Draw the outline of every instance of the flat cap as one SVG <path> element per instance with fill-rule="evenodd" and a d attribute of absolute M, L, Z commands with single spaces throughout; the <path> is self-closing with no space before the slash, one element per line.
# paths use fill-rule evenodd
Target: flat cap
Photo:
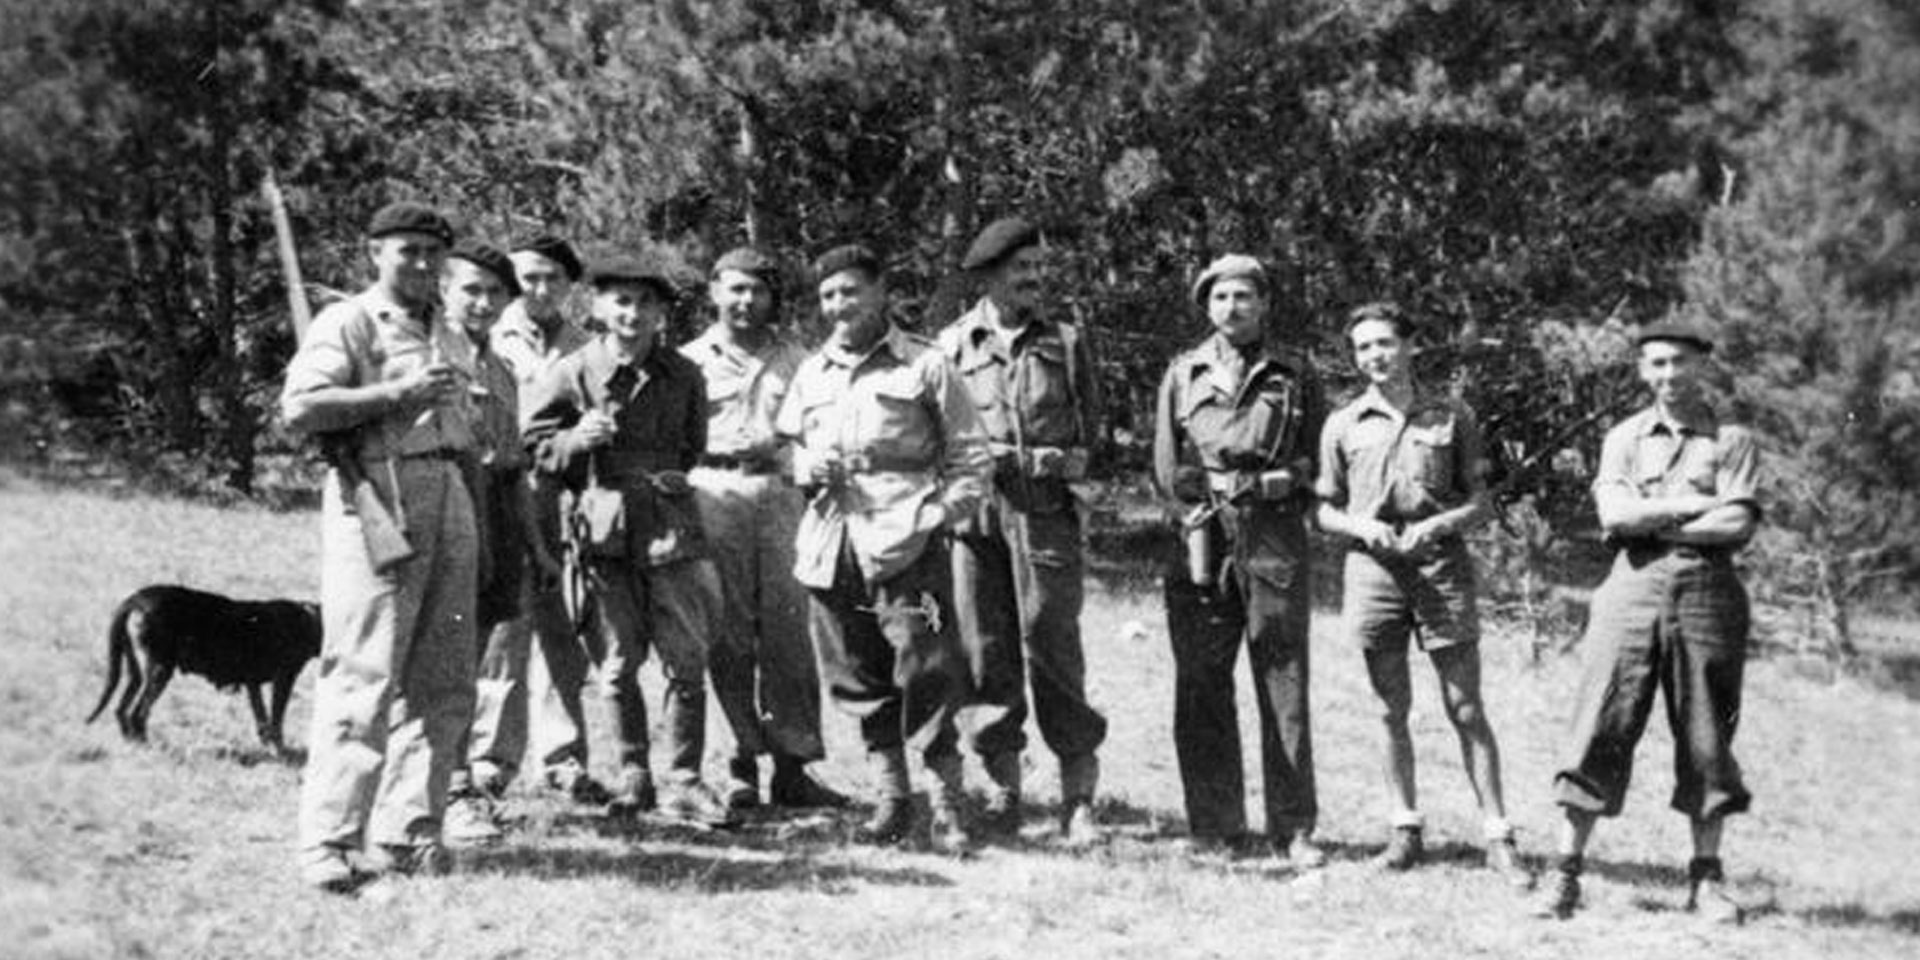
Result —
<path fill-rule="evenodd" d="M 512 263 L 505 252 L 477 238 L 467 237 L 454 244 L 447 254 L 448 258 L 465 260 L 492 273 L 501 280 L 510 296 L 520 296 L 521 290 Z"/>
<path fill-rule="evenodd" d="M 664 269 L 648 259 L 627 255 L 613 255 L 595 260 L 587 270 L 586 278 L 596 289 L 619 283 L 636 283 L 651 284 L 669 301 L 676 299 L 677 289 Z"/>
<path fill-rule="evenodd" d="M 970 246 L 961 264 L 964 270 L 979 270 L 992 268 L 1020 249 L 1039 243 L 1040 233 L 1037 227 L 1023 218 L 1015 216 L 995 220 L 980 231 Z"/>
<path fill-rule="evenodd" d="M 1638 347 L 1650 342 L 1665 341 L 1686 343 L 1705 353 L 1712 353 L 1714 346 L 1712 340 L 1704 330 L 1687 323 L 1675 321 L 1660 321 L 1641 326 L 1634 335 L 1634 344 Z"/>
<path fill-rule="evenodd" d="M 583 263 L 570 244 L 561 238 L 550 234 L 541 234 L 518 243 L 511 248 L 511 253 L 532 252 L 548 259 L 559 265 L 571 281 L 579 281 L 584 274 Z"/>
<path fill-rule="evenodd" d="M 739 247 L 726 252 L 713 263 L 710 276 L 717 278 L 722 272 L 735 271 L 759 277 L 770 282 L 775 278 L 778 272 L 778 266 L 773 258 L 752 247 Z"/>
<path fill-rule="evenodd" d="M 1192 299 L 1204 307 L 1211 288 L 1218 280 L 1230 278 L 1244 278 L 1253 280 L 1264 290 L 1271 286 L 1265 266 L 1256 258 L 1243 254 L 1228 254 L 1220 257 L 1209 264 L 1194 282 L 1191 289 Z"/>
<path fill-rule="evenodd" d="M 834 275 L 849 269 L 859 269 L 874 277 L 881 276 L 883 269 L 879 257 L 868 247 L 858 244 L 848 244 L 833 248 L 820 255 L 811 266 L 816 282 L 821 282 Z"/>
<path fill-rule="evenodd" d="M 369 221 L 366 232 L 368 238 L 379 238 L 398 233 L 409 232 L 425 234 L 436 237 L 444 243 L 451 243 L 453 239 L 453 230 L 448 220 L 432 207 L 409 201 L 400 201 L 381 207 Z"/>

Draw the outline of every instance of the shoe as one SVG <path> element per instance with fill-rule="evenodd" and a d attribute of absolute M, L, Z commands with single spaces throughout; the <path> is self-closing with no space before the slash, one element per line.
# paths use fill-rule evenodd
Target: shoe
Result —
<path fill-rule="evenodd" d="M 981 810 L 979 821 L 980 829 L 985 835 L 998 838 L 1018 838 L 1023 822 L 1020 794 L 997 787 L 989 789 L 989 794 Z"/>
<path fill-rule="evenodd" d="M 450 799 L 443 820 L 443 835 L 449 843 L 481 845 L 498 842 L 503 836 L 495 808 L 483 793 L 476 791 L 455 796 Z"/>
<path fill-rule="evenodd" d="M 928 848 L 931 852 L 953 856 L 966 856 L 976 847 L 975 839 L 967 826 L 958 798 L 949 797 L 936 799 L 930 804 L 927 830 Z"/>
<path fill-rule="evenodd" d="M 703 826 L 720 827 L 735 825 L 738 821 L 736 813 L 703 782 L 695 780 L 670 786 L 664 793 L 660 806 L 661 813 L 670 818 Z"/>
<path fill-rule="evenodd" d="M 1423 833 L 1420 827 L 1402 826 L 1394 828 L 1387 846 L 1374 862 L 1379 869 L 1395 872 L 1407 871 L 1420 864 L 1424 857 Z"/>
<path fill-rule="evenodd" d="M 788 808 L 843 808 L 852 804 L 851 798 L 825 785 L 807 773 L 803 767 L 796 767 L 791 770 L 776 770 L 769 786 L 769 795 L 773 805 Z"/>
<path fill-rule="evenodd" d="M 1085 800 L 1070 801 L 1062 818 L 1060 836 L 1063 844 L 1069 848 L 1082 849 L 1096 845 L 1104 840 L 1105 836 L 1097 821 L 1092 804 Z"/>
<path fill-rule="evenodd" d="M 471 765 L 469 771 L 473 786 L 484 794 L 486 799 L 493 801 L 502 800 L 512 779 L 512 772 L 487 761 L 481 761 Z"/>
<path fill-rule="evenodd" d="M 614 793 L 588 773 L 577 763 L 570 762 L 549 770 L 546 775 L 548 786 L 564 794 L 574 803 L 581 806 L 595 807 L 606 806 L 614 800 Z"/>
<path fill-rule="evenodd" d="M 329 844 L 302 851 L 299 866 L 301 881 L 306 885 L 328 893 L 351 894 L 366 878 L 351 866 L 345 849 Z"/>
<path fill-rule="evenodd" d="M 741 811 L 757 808 L 761 801 L 759 786 L 759 769 L 757 757 L 751 754 L 733 756 L 728 765 L 728 779 L 722 794 L 723 801 L 730 810 Z"/>
<path fill-rule="evenodd" d="M 656 809 L 657 800 L 654 786 L 649 773 L 643 768 L 628 765 L 622 769 L 620 788 L 617 793 L 609 793 L 605 806 L 607 816 L 617 819 L 631 819 Z"/>
<path fill-rule="evenodd" d="M 856 829 L 854 837 L 855 842 L 868 845 L 896 845 L 905 840 L 912 830 L 913 806 L 909 796 L 889 796 L 881 799 L 870 818 Z"/>
<path fill-rule="evenodd" d="M 411 877 L 427 877 L 444 876 L 451 871 L 451 858 L 446 849 L 438 840 L 424 840 L 419 842 L 396 844 L 381 844 L 380 848 L 385 856 L 386 863 L 383 873 Z"/>
<path fill-rule="evenodd" d="M 1579 874 L 1561 870 L 1553 870 L 1547 884 L 1534 899 L 1530 913 L 1537 918 L 1567 920 L 1578 908 L 1581 902 L 1581 888 Z"/>
<path fill-rule="evenodd" d="M 1696 858 L 1690 865 L 1690 890 L 1687 908 L 1706 922 L 1723 925 L 1739 925 L 1744 919 L 1744 909 L 1727 892 L 1721 861 L 1716 858 Z"/>
<path fill-rule="evenodd" d="M 1534 875 L 1525 865 L 1518 851 L 1516 842 L 1509 837 L 1489 842 L 1486 852 L 1485 864 L 1514 888 L 1523 891 L 1530 890 L 1534 885 Z"/>
<path fill-rule="evenodd" d="M 1295 868 L 1303 870 L 1323 868 L 1329 860 L 1327 854 L 1313 839 L 1310 832 L 1303 830 L 1294 833 L 1289 842 L 1286 851 L 1288 859 Z"/>

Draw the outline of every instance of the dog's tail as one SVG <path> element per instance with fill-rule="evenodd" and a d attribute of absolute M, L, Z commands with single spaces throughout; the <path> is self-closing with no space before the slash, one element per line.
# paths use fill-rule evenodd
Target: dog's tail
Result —
<path fill-rule="evenodd" d="M 123 660 L 130 657 L 130 640 L 127 633 L 127 621 L 133 611 L 133 604 L 122 604 L 116 611 L 109 628 L 108 671 L 105 687 L 92 711 L 86 718 L 85 723 L 91 723 L 101 714 L 111 699 L 121 680 Z"/>

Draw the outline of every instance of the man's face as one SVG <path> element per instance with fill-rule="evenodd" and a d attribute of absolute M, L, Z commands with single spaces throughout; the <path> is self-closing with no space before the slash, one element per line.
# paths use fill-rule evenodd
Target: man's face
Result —
<path fill-rule="evenodd" d="M 833 274 L 820 282 L 818 292 L 822 317 L 832 325 L 845 325 L 848 333 L 860 336 L 871 333 L 874 327 L 885 322 L 886 291 L 883 283 L 860 269 L 849 269 Z"/>
<path fill-rule="evenodd" d="M 1362 374 L 1373 384 L 1382 385 L 1405 373 L 1411 356 L 1406 342 L 1399 334 L 1394 323 L 1387 320 L 1366 320 L 1354 325 L 1350 333 L 1356 365 Z"/>
<path fill-rule="evenodd" d="M 1209 289 L 1207 297 L 1207 311 L 1214 328 L 1230 342 L 1237 346 L 1246 346 L 1260 340 L 1268 308 L 1267 297 L 1253 280 L 1242 277 L 1228 277 L 1215 281 Z"/>
<path fill-rule="evenodd" d="M 373 239 L 368 242 L 369 255 L 381 283 L 394 291 L 398 297 L 410 305 L 427 304 L 434 298 L 445 258 L 446 245 L 439 236 L 427 233 L 404 231 Z"/>
<path fill-rule="evenodd" d="M 446 316 L 474 334 L 483 336 L 494 323 L 510 299 L 505 283 L 493 272 L 465 259 L 451 258 L 446 261 L 440 289 L 441 300 Z"/>
<path fill-rule="evenodd" d="M 651 343 L 665 322 L 668 304 L 660 290 L 651 282 L 622 280 L 605 283 L 596 289 L 591 305 L 592 316 L 619 340 L 631 346 Z"/>
<path fill-rule="evenodd" d="M 535 319 L 547 319 L 560 316 L 565 303 L 572 289 L 572 282 L 562 265 L 536 252 L 523 250 L 510 254 L 528 314 Z"/>
<path fill-rule="evenodd" d="M 1701 351 L 1691 344 L 1673 340 L 1655 340 L 1644 343 L 1640 348 L 1639 373 L 1641 378 L 1650 388 L 1658 402 L 1664 405 L 1692 402 L 1700 398 L 1702 358 Z"/>
<path fill-rule="evenodd" d="M 1031 244 L 1015 251 L 990 270 L 986 279 L 986 293 L 1001 308 L 1018 313 L 1030 311 L 1039 306 L 1045 280 L 1046 254 L 1039 244 Z"/>
<path fill-rule="evenodd" d="M 758 275 L 736 270 L 724 270 L 709 283 L 708 293 L 720 320 L 735 330 L 748 330 L 764 325 L 770 320 L 773 306 L 773 295 L 770 286 Z"/>

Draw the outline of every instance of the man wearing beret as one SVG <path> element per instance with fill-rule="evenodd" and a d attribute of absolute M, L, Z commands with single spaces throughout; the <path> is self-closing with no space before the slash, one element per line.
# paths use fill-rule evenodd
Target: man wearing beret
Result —
<path fill-rule="evenodd" d="M 672 817 L 707 824 L 726 824 L 733 818 L 701 778 L 705 728 L 707 641 L 717 622 L 720 585 L 705 543 L 687 474 L 706 446 L 706 395 L 699 368 L 657 342 L 675 292 L 670 280 L 657 267 L 635 258 L 615 257 L 598 262 L 587 275 L 593 289 L 591 313 L 606 331 L 556 364 L 534 389 L 525 436 L 538 470 L 559 480 L 572 494 L 568 521 L 570 546 L 583 569 L 594 604 L 594 626 L 603 651 L 600 669 L 616 713 L 620 776 L 608 814 L 624 819 L 655 808 L 646 708 L 636 676 L 650 648 L 658 654 L 666 680 L 665 713 L 668 771 L 659 806 Z"/>
<path fill-rule="evenodd" d="M 580 619 L 570 614 L 561 576 L 536 568 L 523 584 L 523 615 L 540 653 L 539 664 L 529 663 L 529 737 L 547 784 L 583 804 L 597 807 L 611 800 L 611 793 L 588 773 L 589 759 L 581 694 L 591 660 L 574 627 Z M 514 373 L 523 399 L 558 361 L 583 346 L 592 336 L 569 316 L 573 286 L 582 277 L 583 265 L 571 245 L 559 237 L 543 234 L 519 242 L 510 253 L 521 295 L 509 306 L 489 336 L 494 351 Z M 533 509 L 549 555 L 561 556 L 560 485 L 551 477 L 532 470 Z M 520 757 L 489 763 L 490 789 L 503 792 Z M 522 422 L 530 410 L 522 404 Z"/>
<path fill-rule="evenodd" d="M 717 318 L 703 334 L 681 347 L 681 354 L 701 369 L 706 384 L 707 446 L 689 477 L 723 586 L 722 623 L 709 653 L 714 692 L 734 732 L 736 746 L 723 796 L 731 809 L 746 809 L 760 803 L 759 755 L 770 754 L 774 763 L 767 798 L 781 807 L 844 806 L 848 799 L 808 775 L 806 765 L 825 757 L 820 721 L 820 683 L 806 623 L 806 592 L 792 576 L 795 531 L 804 502 L 792 483 L 773 422 L 806 350 L 774 323 L 778 270 L 771 257 L 748 247 L 726 252 L 714 264 L 707 292 Z"/>
<path fill-rule="evenodd" d="M 919 832 L 910 798 L 907 749 L 920 752 L 932 792 L 931 839 L 936 849 L 958 853 L 971 844 L 962 814 L 962 765 L 952 719 L 970 684 L 954 621 L 947 539 L 952 525 L 971 515 L 981 500 L 988 466 L 984 440 L 973 405 L 933 344 L 891 324 L 880 260 L 863 246 L 829 250 L 814 263 L 821 312 L 833 328 L 825 345 L 799 366 L 776 421 L 778 433 L 794 441 L 793 475 L 809 500 L 797 530 L 794 574 L 811 592 L 812 623 L 823 674 L 835 705 L 856 717 L 875 775 L 878 804 L 859 836 L 868 843 L 897 843 Z"/>
<path fill-rule="evenodd" d="M 1040 734 L 1059 761 L 1062 799 L 1060 829 L 1069 843 L 1084 844 L 1098 839 L 1091 805 L 1098 779 L 1097 749 L 1106 735 L 1106 719 L 1087 702 L 1079 619 L 1084 597 L 1080 520 L 1070 483 L 1084 478 L 1102 406 L 1094 365 L 1082 332 L 1073 325 L 1043 315 L 1044 252 L 1037 229 L 1023 218 L 1001 219 L 984 228 L 967 253 L 962 266 L 982 279 L 986 295 L 938 336 L 938 346 L 965 385 L 985 429 L 994 463 L 993 480 L 982 509 L 959 526 L 953 545 L 956 613 L 977 686 L 973 744 L 991 781 L 983 826 L 999 834 L 1017 834 L 1021 819 L 1022 762 L 1029 679 Z"/>
<path fill-rule="evenodd" d="M 1242 643 L 1248 647 L 1259 714 L 1268 841 L 1298 867 L 1320 867 L 1326 858 L 1313 839 L 1317 810 L 1308 695 L 1310 553 L 1305 522 L 1324 403 L 1320 382 L 1303 351 L 1279 344 L 1270 328 L 1272 286 L 1264 265 L 1248 255 L 1231 254 L 1215 260 L 1197 278 L 1191 293 L 1214 327 L 1213 336 L 1173 360 L 1159 390 L 1154 452 L 1155 484 L 1182 510 L 1186 557 L 1165 579 L 1165 600 L 1176 675 L 1174 734 L 1190 830 L 1203 849 L 1233 842 L 1246 830 L 1240 738 L 1233 669 Z"/>
<path fill-rule="evenodd" d="M 1636 336 L 1639 376 L 1653 394 L 1653 404 L 1609 430 L 1592 487 L 1601 528 L 1617 552 L 1612 569 L 1593 597 L 1591 618 L 1581 648 L 1588 658 L 1574 709 L 1570 750 L 1553 786 L 1565 818 L 1559 840 L 1559 861 L 1543 889 L 1536 914 L 1564 918 L 1579 908 L 1585 849 L 1598 818 L 1619 815 L 1627 791 L 1633 753 L 1657 693 L 1664 692 L 1675 751 L 1672 807 L 1690 819 L 1692 843 L 1688 908 L 1712 923 L 1739 923 L 1743 911 L 1727 894 L 1719 852 L 1724 817 L 1747 810 L 1751 799 L 1730 747 L 1739 717 L 1750 616 L 1747 596 L 1731 558 L 1752 536 L 1761 517 L 1757 499 L 1758 447 L 1747 429 L 1722 422 L 1707 400 L 1701 378 L 1713 345 L 1704 333 L 1685 325 L 1661 323 L 1643 328 Z"/>
<path fill-rule="evenodd" d="M 531 640 L 523 610 L 524 586 L 532 568 L 557 573 L 557 565 L 534 524 L 526 458 L 520 439 L 517 385 L 513 373 L 489 346 L 489 332 L 519 288 L 508 254 L 471 237 L 455 244 L 448 255 L 441 285 L 441 300 L 448 322 L 465 331 L 475 350 L 475 378 L 469 389 L 475 411 L 476 456 L 470 483 L 480 530 L 480 581 L 476 612 L 480 651 L 475 710 L 462 766 L 455 771 L 445 826 L 446 837 L 453 842 L 488 842 L 500 836 L 494 807 L 525 751 L 527 736 L 527 671 Z"/>
<path fill-rule="evenodd" d="M 323 494 L 321 597 L 325 634 L 300 797 L 300 866 L 304 882 L 334 892 L 349 892 L 361 879 L 348 855 L 370 840 L 399 873 L 443 869 L 441 830 L 449 783 L 473 708 L 477 545 L 475 514 L 461 467 L 475 446 L 468 386 L 475 370 L 471 342 L 439 318 L 437 287 L 452 229 L 440 214 L 419 204 L 397 203 L 377 211 L 367 230 L 367 252 L 377 274 L 371 287 L 320 312 L 289 366 L 281 398 L 282 413 L 292 430 L 341 435 Z M 411 557 L 375 559 L 362 532 L 364 509 L 349 490 L 369 485 L 405 535 Z"/>

